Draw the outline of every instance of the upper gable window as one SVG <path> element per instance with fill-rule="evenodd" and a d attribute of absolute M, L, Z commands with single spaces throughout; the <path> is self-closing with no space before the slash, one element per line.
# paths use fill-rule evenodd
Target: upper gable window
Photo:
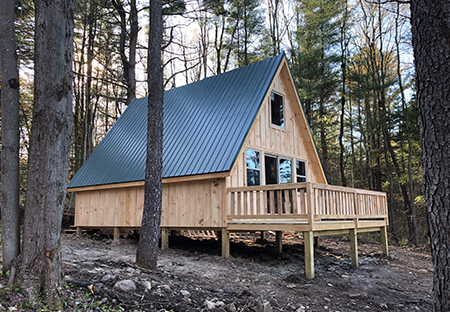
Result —
<path fill-rule="evenodd" d="M 285 126 L 284 105 L 284 100 L 283 96 L 279 94 L 272 91 L 271 94 L 271 124 L 280 127 L 284 128 Z"/>

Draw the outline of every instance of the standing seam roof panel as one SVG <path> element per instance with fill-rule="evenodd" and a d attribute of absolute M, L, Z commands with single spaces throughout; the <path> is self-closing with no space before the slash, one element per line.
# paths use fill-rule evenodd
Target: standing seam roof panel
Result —
<path fill-rule="evenodd" d="M 238 69 L 165 92 L 164 97 L 163 164 L 163 178 L 230 171 L 257 115 L 273 79 L 285 55 L 284 54 Z M 145 173 L 147 130 L 147 98 L 134 99 L 113 126 L 69 184 L 69 188 L 145 180 Z"/>

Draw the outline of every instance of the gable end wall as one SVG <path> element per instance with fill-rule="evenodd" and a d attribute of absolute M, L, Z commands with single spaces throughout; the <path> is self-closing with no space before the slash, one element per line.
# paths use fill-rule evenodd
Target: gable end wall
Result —
<path fill-rule="evenodd" d="M 264 153 L 274 154 L 289 158 L 302 160 L 306 162 L 307 174 L 307 182 L 313 182 L 327 184 L 315 146 L 310 134 L 309 128 L 304 119 L 287 63 L 284 61 L 279 72 L 274 80 L 251 130 L 244 145 L 239 155 L 231 176 L 227 178 L 227 187 L 241 187 L 246 186 L 246 167 L 245 152 L 247 147 L 261 151 L 261 168 L 264 168 Z M 271 125 L 270 122 L 270 94 L 272 90 L 284 96 L 285 110 L 285 129 Z M 261 172 L 261 183 L 265 185 L 264 169 Z"/>

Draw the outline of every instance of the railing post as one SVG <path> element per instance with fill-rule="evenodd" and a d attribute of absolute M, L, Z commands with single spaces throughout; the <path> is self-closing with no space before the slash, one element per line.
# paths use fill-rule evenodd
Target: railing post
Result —
<path fill-rule="evenodd" d="M 354 192 L 354 201 L 355 217 L 355 221 L 354 219 L 355 224 L 355 228 L 357 229 L 359 224 L 358 225 L 359 221 L 358 217 L 359 213 L 359 207 L 358 194 L 356 190 Z"/>
<path fill-rule="evenodd" d="M 307 205 L 308 221 L 310 228 L 311 231 L 315 230 L 314 229 L 314 205 L 313 198 L 314 200 L 313 188 L 311 182 L 307 182 L 306 188 L 307 190 Z"/>

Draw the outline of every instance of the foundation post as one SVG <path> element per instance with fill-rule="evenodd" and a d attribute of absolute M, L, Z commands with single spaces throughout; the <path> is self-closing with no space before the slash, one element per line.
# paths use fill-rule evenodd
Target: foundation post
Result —
<path fill-rule="evenodd" d="M 387 256 L 388 254 L 388 241 L 387 230 L 387 226 L 385 226 L 380 228 L 381 237 L 382 245 L 382 254 Z"/>
<path fill-rule="evenodd" d="M 229 233 L 226 229 L 222 229 L 221 233 L 222 245 L 222 257 L 227 258 L 230 256 L 230 244 Z"/>
<path fill-rule="evenodd" d="M 320 238 L 321 237 L 317 236 L 315 237 L 314 238 L 314 247 L 318 249 L 320 245 Z"/>
<path fill-rule="evenodd" d="M 261 236 L 261 240 L 266 240 L 266 232 L 264 231 L 262 231 L 260 232 Z"/>
<path fill-rule="evenodd" d="M 169 248 L 169 230 L 162 228 L 161 231 L 161 250 L 165 250 Z"/>
<path fill-rule="evenodd" d="M 77 227 L 76 230 L 76 234 L 80 236 L 82 235 L 82 228 L 81 227 Z"/>
<path fill-rule="evenodd" d="M 114 227 L 113 237 L 114 241 L 118 241 L 120 238 L 120 228 L 116 227 Z"/>
<path fill-rule="evenodd" d="M 358 256 L 357 237 L 357 232 L 356 228 L 354 229 L 350 229 L 350 233 L 349 234 L 350 238 L 351 252 L 351 258 L 352 268 L 357 268 L 358 266 Z"/>
<path fill-rule="evenodd" d="M 305 274 L 307 279 L 313 279 L 314 277 L 314 256 L 313 235 L 313 231 L 306 231 L 304 232 L 303 233 L 304 238 L 305 268 Z"/>
<path fill-rule="evenodd" d="M 276 231 L 276 249 L 278 253 L 282 253 L 282 242 L 283 232 L 281 231 Z"/>

